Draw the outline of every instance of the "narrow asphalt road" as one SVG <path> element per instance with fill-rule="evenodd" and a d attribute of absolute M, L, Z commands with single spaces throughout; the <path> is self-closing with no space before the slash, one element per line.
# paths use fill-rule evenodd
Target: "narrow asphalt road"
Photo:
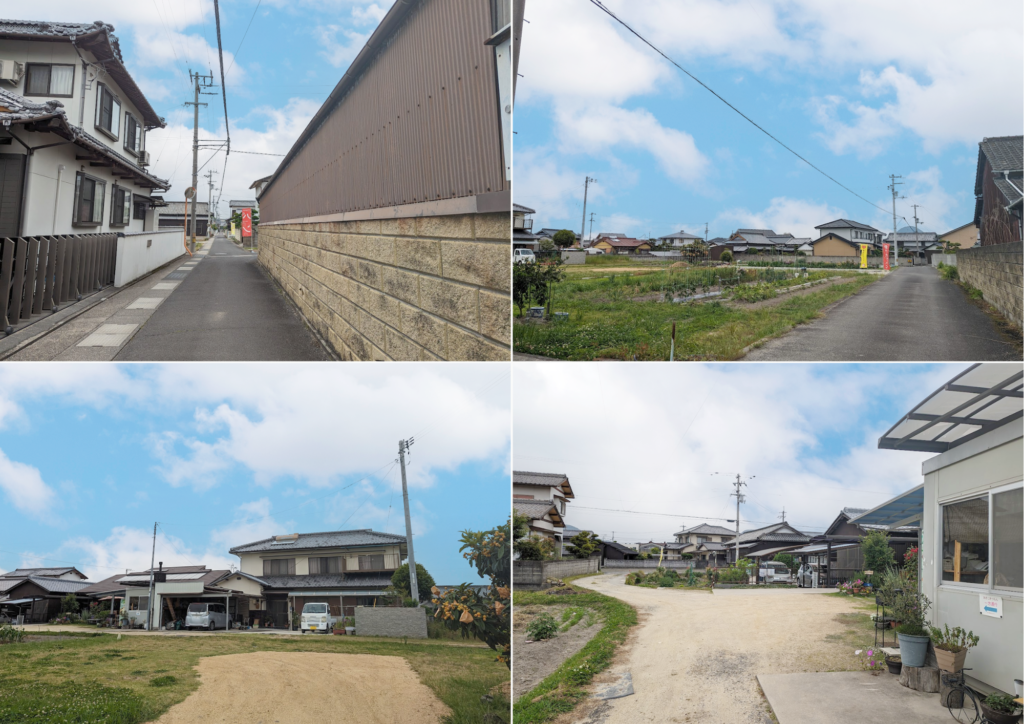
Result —
<path fill-rule="evenodd" d="M 922 266 L 903 267 L 828 310 L 823 318 L 801 326 L 747 354 L 744 361 L 969 361 L 1020 360 L 1020 355 L 1014 346 L 1002 337 L 986 314 L 968 301 L 963 292 L 956 284 L 942 279 L 934 268 Z"/>
<path fill-rule="evenodd" d="M 115 357 L 119 361 L 244 361 L 259 360 L 308 361 L 329 359 L 326 352 L 279 290 L 258 267 L 255 255 L 240 249 L 233 243 L 223 238 L 215 238 L 207 258 L 190 272 L 182 274 L 181 283 Z"/>

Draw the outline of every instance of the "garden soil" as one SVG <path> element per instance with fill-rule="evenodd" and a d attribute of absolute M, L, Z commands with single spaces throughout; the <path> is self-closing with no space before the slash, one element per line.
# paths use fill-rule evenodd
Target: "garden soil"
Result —
<path fill-rule="evenodd" d="M 867 615 L 855 600 L 825 595 L 815 589 L 695 591 L 644 588 L 624 585 L 624 573 L 577 580 L 574 585 L 615 597 L 636 606 L 642 620 L 602 680 L 611 680 L 626 670 L 631 673 L 635 695 L 608 701 L 591 700 L 571 714 L 558 718 L 559 724 L 636 724 L 644 722 L 688 722 L 706 724 L 768 724 L 773 721 L 755 676 L 769 674 L 860 669 L 864 667 L 845 637 L 848 629 L 841 614 Z M 823 705 L 827 705 L 827 692 L 821 692 Z"/>
<path fill-rule="evenodd" d="M 590 626 L 586 625 L 586 617 L 574 626 L 550 639 L 527 643 L 526 627 L 534 617 L 546 608 L 530 606 L 517 608 L 514 616 L 513 641 L 514 660 L 513 675 L 513 689 L 516 698 L 530 691 L 554 671 L 567 659 L 582 649 L 601 629 L 601 623 L 596 621 Z M 565 605 L 549 607 L 549 611 L 558 620 Z"/>
<path fill-rule="evenodd" d="M 156 724 L 284 724 L 427 724 L 439 721 L 451 712 L 419 678 L 404 658 L 396 656 L 310 653 L 256 652 L 244 654 L 205 657 L 198 662 L 200 687 L 183 702 L 173 706 Z"/>

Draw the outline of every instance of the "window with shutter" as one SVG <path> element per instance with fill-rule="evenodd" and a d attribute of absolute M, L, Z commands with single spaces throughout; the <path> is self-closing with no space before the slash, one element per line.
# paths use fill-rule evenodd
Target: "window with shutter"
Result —
<path fill-rule="evenodd" d="M 25 96 L 73 97 L 73 89 L 75 66 L 68 64 L 56 64 L 28 63 L 26 71 Z"/>
<path fill-rule="evenodd" d="M 99 83 L 97 93 L 97 105 L 96 124 L 97 128 L 115 139 L 119 138 L 120 126 L 121 105 L 120 101 L 106 85 Z"/>
<path fill-rule="evenodd" d="M 94 226 L 102 224 L 105 192 L 105 182 L 90 176 L 82 172 L 78 172 L 76 179 L 73 213 L 73 225 L 80 226 Z"/>

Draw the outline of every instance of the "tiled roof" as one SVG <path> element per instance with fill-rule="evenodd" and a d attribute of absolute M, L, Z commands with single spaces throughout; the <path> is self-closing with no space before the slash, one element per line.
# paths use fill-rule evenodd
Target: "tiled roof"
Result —
<path fill-rule="evenodd" d="M 524 485 L 534 485 L 548 487 L 558 487 L 562 488 L 563 494 L 570 499 L 575 497 L 568 479 L 566 475 L 560 474 L 543 473 L 524 471 L 513 471 L 513 484 Z"/>
<path fill-rule="evenodd" d="M 77 573 L 84 579 L 84 575 L 74 567 L 51 567 L 49 568 L 20 568 L 0 574 L 0 579 L 7 578 L 22 578 L 31 575 L 47 577 L 59 577 L 68 573 L 73 572 Z"/>
<path fill-rule="evenodd" d="M 166 127 L 165 119 L 158 116 L 124 65 L 117 37 L 113 34 L 114 27 L 101 21 L 90 23 L 69 23 L 0 19 L 0 38 L 52 40 L 56 38 L 67 38 L 69 43 L 73 37 L 77 47 L 87 50 L 95 56 L 100 66 L 117 84 L 142 114 L 144 124 L 148 127 Z"/>
<path fill-rule="evenodd" d="M 699 545 L 697 550 L 703 549 L 709 551 L 721 551 L 729 549 L 729 544 L 721 543 L 710 542 L 706 542 Z"/>
<path fill-rule="evenodd" d="M 519 204 L 513 203 L 513 210 L 520 213 L 529 214 L 536 213 L 535 210 L 525 206 Z"/>
<path fill-rule="evenodd" d="M 550 514 L 555 519 L 554 524 L 560 526 L 564 524 L 559 513 L 551 500 L 531 500 L 513 499 L 513 506 L 516 511 L 525 516 L 531 520 L 539 520 Z"/>
<path fill-rule="evenodd" d="M 52 100 L 41 103 L 35 103 L 12 91 L 0 87 L 0 110 L 0 121 L 0 125 L 7 126 L 12 124 L 25 125 L 31 130 L 36 127 L 32 125 L 43 121 L 49 121 L 45 129 L 85 149 L 98 153 L 123 166 L 132 173 L 144 178 L 156 188 L 170 189 L 170 182 L 159 178 L 149 173 L 133 161 L 78 127 L 71 125 L 67 117 L 62 103 Z"/>
<path fill-rule="evenodd" d="M 614 247 L 633 248 L 646 244 L 650 244 L 648 240 L 644 240 L 621 237 L 607 237 L 597 240 L 606 243 Z"/>
<path fill-rule="evenodd" d="M 679 232 L 661 237 L 659 238 L 664 239 L 682 239 L 701 240 L 702 237 L 691 234 L 684 231 L 679 231 Z"/>
<path fill-rule="evenodd" d="M 391 583 L 390 577 L 359 578 L 340 574 L 327 574 L 325 575 L 268 576 L 262 578 L 269 588 L 280 589 L 311 589 L 338 588 L 355 590 L 385 588 Z"/>
<path fill-rule="evenodd" d="M 185 201 L 173 201 L 168 203 L 158 213 L 158 215 L 180 215 L 185 213 Z M 209 202 L 189 202 L 188 207 L 189 214 L 191 215 L 192 207 L 195 207 L 197 216 L 204 216 L 208 214 L 209 208 Z"/>
<path fill-rule="evenodd" d="M 869 241 L 854 242 L 834 232 L 830 232 L 810 242 L 812 246 L 820 242 L 830 238 L 838 240 L 856 248 L 859 248 L 859 243 L 871 244 Z"/>
<path fill-rule="evenodd" d="M 979 152 L 976 176 L 975 195 L 981 197 L 983 186 L 983 174 L 986 158 L 993 173 L 993 182 L 1007 201 L 1012 204 L 1022 199 L 1021 189 L 1024 188 L 1021 172 L 1024 167 L 1024 136 L 986 137 L 979 145 Z M 1011 173 L 1011 181 L 1006 180 L 1003 171 Z M 976 212 L 975 224 L 979 221 L 980 208 Z"/>
<path fill-rule="evenodd" d="M 627 547 L 614 541 L 601 541 L 605 546 L 613 548 L 625 554 L 637 555 L 637 551 Z"/>
<path fill-rule="evenodd" d="M 808 542 L 810 537 L 793 529 L 786 523 L 779 523 L 768 526 L 744 532 L 740 534 L 739 539 L 741 543 L 764 542 Z"/>
<path fill-rule="evenodd" d="M 13 581 L 14 585 L 7 587 L 6 591 L 12 591 L 20 585 L 25 583 L 30 582 L 50 593 L 62 593 L 79 592 L 90 585 L 88 582 L 36 576 L 28 576 L 30 577 L 19 579 L 7 579 Z"/>
<path fill-rule="evenodd" d="M 683 529 L 674 535 L 699 534 L 722 535 L 735 536 L 735 531 L 719 526 L 703 523 L 693 527 Z"/>
<path fill-rule="evenodd" d="M 370 529 L 298 534 L 294 542 L 282 545 L 273 545 L 276 539 L 274 537 L 231 548 L 229 552 L 233 554 L 268 551 L 286 551 L 322 548 L 336 548 L 341 547 L 403 544 L 406 540 L 404 536 L 377 532 Z"/>
<path fill-rule="evenodd" d="M 851 228 L 878 232 L 878 229 L 862 223 L 845 219 L 838 219 L 833 221 L 814 227 L 818 229 L 843 228 Z"/>
<path fill-rule="evenodd" d="M 770 229 L 737 229 L 735 233 L 740 234 L 747 234 L 745 233 L 757 234 L 767 236 L 772 236 L 776 235 L 774 231 Z"/>

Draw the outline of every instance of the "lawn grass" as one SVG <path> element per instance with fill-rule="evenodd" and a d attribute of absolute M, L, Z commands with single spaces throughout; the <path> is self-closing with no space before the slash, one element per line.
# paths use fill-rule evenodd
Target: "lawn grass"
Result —
<path fill-rule="evenodd" d="M 592 279 L 571 276 L 554 287 L 551 311 L 569 312 L 568 320 L 548 323 L 516 322 L 513 334 L 514 351 L 567 360 L 615 359 L 622 360 L 668 360 L 672 322 L 677 328 L 675 358 L 682 360 L 735 360 L 742 356 L 746 347 L 784 333 L 815 318 L 823 308 L 853 294 L 880 277 L 852 272 L 810 272 L 810 280 L 835 276 L 848 276 L 850 280 L 803 294 L 796 294 L 774 305 L 744 308 L 713 301 L 682 303 L 659 301 L 636 301 L 637 297 L 660 296 L 660 289 L 697 292 L 718 287 L 712 279 L 703 277 L 717 269 L 672 270 L 654 269 L 632 273 L 596 273 Z M 783 286 L 805 281 L 792 279 L 779 283 Z M 760 270 L 761 275 L 774 270 Z"/>
<path fill-rule="evenodd" d="M 537 605 L 548 607 L 563 606 L 568 620 L 572 620 L 580 608 L 590 609 L 592 617 L 603 623 L 601 631 L 578 652 L 564 662 L 558 669 L 530 691 L 520 697 L 513 707 L 513 717 L 516 724 L 536 724 L 549 721 L 562 713 L 572 711 L 588 694 L 584 687 L 590 683 L 595 675 L 610 666 L 616 648 L 625 640 L 630 628 L 638 622 L 635 609 L 623 601 L 588 590 L 573 587 L 575 595 L 549 595 L 542 592 L 513 592 L 513 607 Z M 554 617 L 561 620 L 563 612 Z"/>
<path fill-rule="evenodd" d="M 510 704 L 498 695 L 487 705 L 480 698 L 510 678 L 508 668 L 495 660 L 494 652 L 485 646 L 457 644 L 431 640 L 399 641 L 352 637 L 320 636 L 297 637 L 233 634 L 176 637 L 128 635 L 118 641 L 115 634 L 49 635 L 44 640 L 0 646 L 0 724 L 63 724 L 67 722 L 108 722 L 112 724 L 135 724 L 153 720 L 197 689 L 199 682 L 195 667 L 201 657 L 267 651 L 299 651 L 400 656 L 406 659 L 422 681 L 453 711 L 446 724 L 468 724 L 482 721 L 485 714 L 493 710 L 505 716 Z"/>

